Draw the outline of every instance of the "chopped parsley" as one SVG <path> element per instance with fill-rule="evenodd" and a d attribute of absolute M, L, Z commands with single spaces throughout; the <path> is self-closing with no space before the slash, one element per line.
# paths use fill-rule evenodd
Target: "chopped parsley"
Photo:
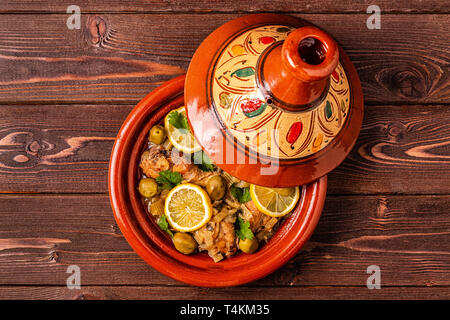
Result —
<path fill-rule="evenodd" d="M 156 178 L 156 182 L 157 182 L 160 189 L 162 190 L 167 189 L 169 190 L 181 183 L 182 179 L 182 175 L 178 172 L 173 172 L 169 170 L 165 170 L 160 172 L 158 177 Z"/>
<path fill-rule="evenodd" d="M 199 152 L 194 153 L 193 157 L 194 159 L 194 163 L 203 171 L 213 171 L 217 168 L 216 167 L 213 162 L 203 151 L 199 151 Z"/>
<path fill-rule="evenodd" d="M 249 221 L 245 220 L 238 216 L 236 223 L 235 229 L 236 231 L 236 235 L 242 240 L 248 239 L 252 240 L 254 237 L 254 235 L 250 228 L 250 224 Z"/>
<path fill-rule="evenodd" d="M 174 236 L 172 232 L 169 228 L 168 221 L 167 223 L 166 217 L 165 215 L 161 215 L 158 220 L 158 223 L 157 223 L 160 228 L 161 229 L 166 232 L 172 237 Z"/>
<path fill-rule="evenodd" d="M 243 188 L 235 187 L 237 186 L 232 186 L 230 190 L 230 191 L 234 198 L 235 198 L 241 203 L 245 203 L 251 200 L 250 192 L 248 187 Z"/>
<path fill-rule="evenodd" d="M 175 127 L 175 128 L 180 129 L 190 130 L 187 118 L 186 117 L 183 113 L 176 111 L 172 111 L 169 115 L 169 123 Z"/>

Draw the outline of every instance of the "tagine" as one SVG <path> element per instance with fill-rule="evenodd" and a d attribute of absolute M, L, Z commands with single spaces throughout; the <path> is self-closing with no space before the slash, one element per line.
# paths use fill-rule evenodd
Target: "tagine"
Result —
<path fill-rule="evenodd" d="M 151 93 L 136 106 L 121 129 L 113 151 L 110 170 L 110 194 L 116 220 L 125 236 L 136 251 L 152 266 L 175 279 L 199 286 L 225 286 L 241 284 L 261 277 L 275 270 L 296 253 L 311 235 L 319 219 L 326 193 L 326 175 L 343 161 L 355 143 L 362 122 L 363 102 L 361 87 L 356 71 L 343 50 L 327 33 L 301 19 L 277 14 L 257 14 L 239 18 L 223 25 L 204 40 L 194 55 L 185 78 L 174 79 Z M 242 273 L 243 264 L 251 273 Z"/>

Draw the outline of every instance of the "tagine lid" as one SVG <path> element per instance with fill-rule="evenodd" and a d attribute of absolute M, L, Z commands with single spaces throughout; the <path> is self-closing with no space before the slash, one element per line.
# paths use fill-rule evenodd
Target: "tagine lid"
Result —
<path fill-rule="evenodd" d="M 205 39 L 194 54 L 187 73 L 185 85 L 185 103 L 187 116 L 195 137 L 203 149 L 218 166 L 233 176 L 251 183 L 273 187 L 285 187 L 307 184 L 327 174 L 343 161 L 354 145 L 360 130 L 363 114 L 363 97 L 359 78 L 353 65 L 343 50 L 327 33 L 299 18 L 276 14 L 255 14 L 233 20 L 218 28 Z"/>

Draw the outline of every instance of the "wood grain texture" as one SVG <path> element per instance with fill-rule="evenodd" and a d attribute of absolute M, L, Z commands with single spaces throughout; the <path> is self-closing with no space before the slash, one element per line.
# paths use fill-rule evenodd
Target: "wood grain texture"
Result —
<path fill-rule="evenodd" d="M 446 287 L 420 287 L 416 288 L 406 287 L 383 287 L 379 290 L 370 290 L 364 287 L 244 287 L 217 289 L 209 289 L 192 287 L 142 286 L 82 286 L 80 290 L 71 290 L 66 287 L 24 286 L 2 286 L 0 290 L 0 299 L 54 300 L 120 300 L 124 299 L 135 300 L 180 300 L 180 296 L 188 300 L 240 300 L 242 296 L 249 300 L 321 300 L 325 298 L 332 300 L 400 300 L 410 300 L 444 300 L 450 298 L 450 290 Z"/>
<path fill-rule="evenodd" d="M 130 106 L 107 106 L 71 105 L 43 106 L 0 106 L 0 181 L 0 192 L 95 192 L 107 192 L 107 174 L 110 155 L 115 137 L 119 129 L 130 110 Z"/>
<path fill-rule="evenodd" d="M 317 229 L 308 243 L 290 262 L 270 276 L 250 284 L 249 287 L 272 286 L 280 287 L 331 286 L 351 286 L 364 287 L 368 276 L 366 270 L 369 265 L 378 265 L 381 269 L 382 286 L 450 286 L 449 272 L 450 268 L 450 217 L 448 213 L 449 196 L 331 196 L 327 197 L 325 208 Z M 0 195 L 0 286 L 23 285 L 54 285 L 65 286 L 68 275 L 66 271 L 69 265 L 78 265 L 81 270 L 81 285 L 86 286 L 137 285 L 170 286 L 182 284 L 162 275 L 148 266 L 132 251 L 115 224 L 107 195 Z"/>
<path fill-rule="evenodd" d="M 18 106 L 0 106 L 0 192 L 92 193 L 107 193 L 108 163 L 115 136 L 133 105 L 40 105 Z M 367 106 L 361 134 L 348 158 L 335 170 L 329 175 L 328 194 L 368 194 L 381 193 L 450 194 L 450 162 L 450 116 L 447 106 Z"/>
<path fill-rule="evenodd" d="M 362 193 L 426 193 L 431 194 L 450 193 L 450 125 L 449 106 L 426 106 L 366 106 L 362 129 L 355 146 L 352 151 L 343 163 L 329 174 L 328 192 L 333 194 Z"/>
<path fill-rule="evenodd" d="M 256 0 L 252 1 L 244 0 L 236 0 L 232 2 L 215 0 L 211 1 L 201 0 L 196 1 L 170 0 L 163 1 L 157 0 L 135 0 L 131 2 L 127 2 L 116 0 L 99 1 L 79 0 L 75 2 L 83 12 L 177 12 L 248 12 L 271 11 L 281 12 L 326 13 L 365 13 L 368 6 L 374 4 L 370 0 L 365 0 L 351 1 L 353 0 L 334 1 L 330 0 L 320 1 L 294 0 Z M 421 1 L 417 0 L 399 0 L 395 1 L 379 0 L 377 4 L 383 12 L 419 13 L 432 12 L 440 13 L 449 11 L 444 1 L 436 0 Z M 3 0 L 0 4 L 0 12 L 64 12 L 72 2 L 43 0 Z"/>
<path fill-rule="evenodd" d="M 448 35 L 450 31 L 448 3 L 440 0 L 376 1 L 382 10 L 380 30 L 368 30 L 366 9 L 372 1 L 240 0 L 232 2 L 197 0 L 168 0 L 98 1 L 0 0 L 0 194 L 0 216 L 0 299 L 313 299 L 450 299 L 450 139 L 449 116 L 450 94 Z M 344 163 L 329 175 L 328 195 L 321 220 L 310 241 L 288 264 L 266 278 L 238 288 L 206 289 L 186 286 L 162 275 L 144 263 L 131 249 L 115 223 L 106 192 L 109 155 L 119 128 L 134 105 L 155 87 L 185 71 L 196 48 L 215 28 L 236 17 L 252 12 L 272 12 L 289 13 L 306 19 L 325 29 L 342 45 L 357 68 L 363 87 L 366 106 L 363 127 L 355 147 Z M 71 4 L 80 5 L 82 13 L 81 30 L 68 30 L 66 8 Z M 68 265 L 78 265 L 81 269 L 81 290 L 69 290 L 66 286 Z M 381 269 L 381 290 L 367 290 L 368 265 L 378 265 Z"/>
<path fill-rule="evenodd" d="M 4 103 L 49 102 L 135 103 L 162 82 L 182 73 L 188 66 L 195 49 L 215 28 L 240 15 L 236 14 L 90 14 L 82 15 L 82 29 L 69 31 L 66 25 L 67 14 L 3 14 L 0 20 L 0 101 Z M 345 49 L 358 70 L 362 83 L 366 103 L 375 104 L 406 103 L 413 104 L 450 102 L 448 35 L 450 31 L 449 15 L 383 15 L 381 30 L 368 30 L 366 26 L 367 14 L 311 14 L 301 16 L 330 32 Z"/>

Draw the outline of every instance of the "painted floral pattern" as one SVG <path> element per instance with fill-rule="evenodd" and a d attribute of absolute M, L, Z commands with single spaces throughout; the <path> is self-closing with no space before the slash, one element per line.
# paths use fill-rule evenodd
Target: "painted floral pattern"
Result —
<path fill-rule="evenodd" d="M 342 128 L 348 115 L 350 96 L 348 77 L 340 63 L 330 78 L 330 91 L 319 107 L 299 113 L 291 113 L 283 112 L 271 106 L 259 90 L 256 83 L 256 67 L 258 58 L 263 51 L 274 43 L 285 39 L 293 28 L 280 25 L 269 25 L 255 28 L 242 33 L 233 39 L 218 58 L 215 72 L 212 79 L 212 96 L 217 114 L 226 126 L 229 133 L 243 145 L 262 155 L 284 159 L 293 159 L 306 157 L 321 150 L 329 144 Z"/>

